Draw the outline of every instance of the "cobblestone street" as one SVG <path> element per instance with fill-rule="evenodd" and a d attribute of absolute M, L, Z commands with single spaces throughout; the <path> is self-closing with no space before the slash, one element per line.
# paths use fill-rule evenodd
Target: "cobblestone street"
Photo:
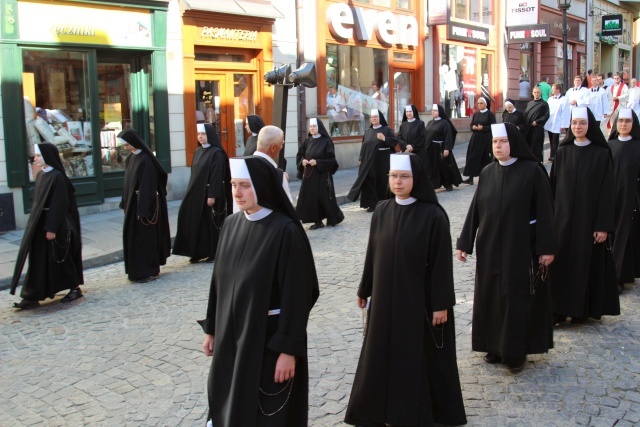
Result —
<path fill-rule="evenodd" d="M 159 280 L 146 284 L 130 284 L 120 263 L 85 271 L 85 299 L 66 305 L 58 303 L 61 296 L 35 310 L 17 312 L 9 307 L 19 299 L 2 290 L 0 297 L 0 426 L 97 426 L 204 426 L 207 411 L 206 384 L 210 361 L 201 351 L 202 332 L 196 321 L 205 315 L 212 264 L 190 265 L 187 258 L 171 256 Z M 637 287 L 630 288 L 621 296 L 622 316 L 556 328 L 554 349 L 549 354 L 530 356 L 522 374 L 513 375 L 502 365 L 486 365 L 480 353 L 472 353 L 470 340 L 475 257 L 465 264 L 454 261 L 457 304 L 455 310 L 459 367 L 469 426 L 548 426 L 557 425 L 628 426 L 640 424 L 640 301 Z M 362 316 L 355 303 L 368 235 L 370 216 L 355 204 L 342 205 L 346 218 L 342 225 L 310 232 L 322 293 L 311 315 L 309 327 L 310 426 L 341 426 L 362 342 Z M 450 217 L 454 243 L 465 218 L 475 187 L 463 186 L 456 191 L 437 194 Z"/>

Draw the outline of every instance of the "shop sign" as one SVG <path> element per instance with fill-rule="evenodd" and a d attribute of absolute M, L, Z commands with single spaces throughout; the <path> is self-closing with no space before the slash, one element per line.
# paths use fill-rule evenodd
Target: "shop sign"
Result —
<path fill-rule="evenodd" d="M 615 15 L 610 15 L 602 16 L 601 20 L 602 24 L 601 36 L 617 36 L 623 34 L 623 17 L 620 13 Z"/>
<path fill-rule="evenodd" d="M 448 26 L 447 25 L 448 31 L 447 38 L 450 40 L 455 40 L 480 44 L 488 45 L 489 41 L 489 30 L 485 28 L 473 26 L 456 22 L 450 22 Z"/>
<path fill-rule="evenodd" d="M 258 37 L 258 31 L 223 28 L 213 27 L 203 27 L 200 33 L 200 37 L 206 39 L 245 42 L 256 42 Z"/>
<path fill-rule="evenodd" d="M 142 47 L 152 47 L 151 28 L 151 17 L 150 13 L 63 5 L 58 5 L 38 3 L 18 2 L 19 31 L 21 40 L 50 43 L 71 43 Z"/>
<path fill-rule="evenodd" d="M 530 25 L 538 23 L 539 1 L 537 0 L 506 0 L 506 10 L 505 21 L 507 25 L 512 26 Z"/>
<path fill-rule="evenodd" d="M 545 10 L 540 10 L 540 24 L 550 24 L 550 36 L 562 39 L 563 37 L 563 29 L 562 16 L 558 14 L 558 15 Z M 567 17 L 568 39 L 576 41 L 581 41 L 580 28 L 580 22 L 574 19 Z"/>
<path fill-rule="evenodd" d="M 546 42 L 550 40 L 550 31 L 549 24 L 539 24 L 535 25 L 515 26 L 507 26 L 507 44 L 519 44 L 527 42 Z"/>
<path fill-rule="evenodd" d="M 441 25 L 445 25 L 448 23 L 449 13 L 449 1 L 437 0 L 426 0 L 427 8 L 426 6 L 427 14 L 427 25 L 430 26 Z"/>
<path fill-rule="evenodd" d="M 619 38 L 616 36 L 605 36 L 599 35 L 599 38 L 600 42 L 609 45 L 617 45 L 619 42 Z"/>
<path fill-rule="evenodd" d="M 396 14 L 386 11 L 374 10 L 351 6 L 345 3 L 334 3 L 327 8 L 326 17 L 329 29 L 334 38 L 345 40 L 352 39 L 362 41 L 372 40 L 374 33 L 380 43 L 390 45 L 418 46 L 418 25 L 415 16 Z"/>

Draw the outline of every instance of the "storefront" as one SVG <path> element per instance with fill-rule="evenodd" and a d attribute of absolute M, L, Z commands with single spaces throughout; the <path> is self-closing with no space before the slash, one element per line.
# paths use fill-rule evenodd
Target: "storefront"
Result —
<path fill-rule="evenodd" d="M 244 155 L 244 141 L 249 135 L 244 128 L 246 115 L 258 114 L 267 125 L 271 123 L 273 103 L 273 90 L 263 82 L 263 75 L 273 68 L 272 43 L 272 29 L 275 19 L 284 17 L 281 13 L 269 4 L 254 4 L 251 10 L 231 14 L 229 7 L 222 7 L 215 2 L 190 0 L 183 2 L 187 7 L 183 16 L 184 119 L 187 161 L 189 165 L 197 145 L 196 122 L 206 122 L 214 125 L 219 133 L 223 145 L 229 156 Z"/>
<path fill-rule="evenodd" d="M 434 25 L 430 34 L 434 58 L 433 65 L 433 86 L 434 102 L 441 104 L 452 119 L 467 119 L 475 113 L 477 99 L 481 96 L 489 101 L 491 110 L 495 111 L 501 101 L 501 97 L 497 90 L 496 83 L 499 78 L 496 62 L 498 48 L 495 23 L 496 17 L 495 11 L 496 7 L 494 0 L 452 0 L 447 25 Z M 453 122 L 460 128 L 468 128 L 466 120 Z"/>
<path fill-rule="evenodd" d="M 621 7 L 608 1 L 596 0 L 593 3 L 592 10 L 595 36 L 593 42 L 593 47 L 594 63 L 593 68 L 595 72 L 604 74 L 622 72 L 632 76 L 632 66 L 631 68 L 633 41 L 633 17 L 638 14 Z M 622 18 L 622 22 L 621 34 L 611 35 L 603 34 L 603 19 L 616 15 Z"/>
<path fill-rule="evenodd" d="M 170 158 L 166 76 L 166 23 L 167 1 L 137 0 L 134 7 L 112 2 L 90 1 L 47 2 L 2 0 L 1 86 L 4 138 L 0 143 L 4 145 L 6 178 L 0 177 L 2 184 L 11 188 L 17 205 L 16 214 L 18 226 L 24 225 L 25 214 L 30 209 L 34 175 L 39 171 L 32 164 L 34 143 L 48 142 L 55 144 L 61 154 L 66 173 L 73 180 L 79 206 L 102 204 L 106 198 L 120 196 L 127 153 L 120 146 L 115 137 L 120 130 L 129 127 L 136 129 L 147 141 L 166 170 L 171 171 Z"/>
<path fill-rule="evenodd" d="M 308 107 L 309 112 L 315 111 L 326 118 L 327 127 L 335 143 L 359 142 L 370 123 L 370 111 L 376 108 L 384 114 L 391 128 L 395 131 L 399 129 L 405 105 L 415 104 L 420 112 L 425 110 L 423 52 L 420 47 L 424 38 L 424 29 L 418 22 L 423 22 L 423 2 L 415 0 L 398 0 L 356 1 L 352 2 L 328 0 L 317 2 L 317 17 L 326 17 L 326 22 L 318 18 L 316 46 L 318 88 L 316 105 Z M 344 166 L 357 166 L 357 156 L 353 159 Z"/>

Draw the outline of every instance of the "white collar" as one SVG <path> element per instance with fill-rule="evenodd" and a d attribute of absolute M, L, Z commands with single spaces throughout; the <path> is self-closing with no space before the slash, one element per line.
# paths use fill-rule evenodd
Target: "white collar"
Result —
<path fill-rule="evenodd" d="M 246 211 L 244 212 L 246 219 L 253 222 L 258 221 L 265 218 L 273 212 L 273 210 L 263 207 L 260 210 L 252 214 L 248 214 Z"/>
<path fill-rule="evenodd" d="M 278 166 L 276 162 L 269 156 L 266 154 L 256 150 L 253 154 L 254 155 L 259 156 L 266 159 L 271 163 L 274 168 L 277 168 Z"/>
<path fill-rule="evenodd" d="M 513 111 L 512 111 L 508 113 L 513 113 L 517 111 L 516 107 L 515 109 L 514 107 Z"/>
<path fill-rule="evenodd" d="M 41 170 L 46 173 L 49 172 L 54 169 L 52 166 L 47 166 L 46 168 L 42 168 Z"/>
<path fill-rule="evenodd" d="M 508 160 L 503 162 L 504 161 L 499 161 L 499 164 L 502 166 L 509 166 L 516 162 L 519 159 L 515 157 L 514 157 Z"/>
<path fill-rule="evenodd" d="M 584 147 L 589 145 L 590 143 L 591 145 L 591 141 L 587 140 L 586 142 L 578 142 L 574 140 L 574 144 L 579 147 Z"/>
<path fill-rule="evenodd" d="M 257 134 L 252 132 L 252 136 L 257 136 Z"/>
<path fill-rule="evenodd" d="M 413 197 L 410 197 L 406 199 L 399 199 L 396 195 L 395 199 L 396 203 L 403 206 L 412 204 L 417 201 L 417 199 Z"/>
<path fill-rule="evenodd" d="M 439 117 L 436 117 L 432 119 L 435 121 L 440 120 L 443 118 Z"/>
<path fill-rule="evenodd" d="M 312 134 L 312 138 L 317 139 L 321 137 L 322 135 L 318 133 L 319 134 L 313 135 Z"/>
<path fill-rule="evenodd" d="M 142 150 L 140 149 L 136 149 L 138 150 L 134 150 L 133 153 L 133 154 L 138 155 Z"/>
<path fill-rule="evenodd" d="M 415 121 L 417 119 L 413 118 L 411 119 L 407 119 L 407 121 L 411 123 Z"/>
<path fill-rule="evenodd" d="M 484 113 L 488 111 L 488 109 L 483 109 L 485 110 L 480 110 L 481 113 Z"/>
<path fill-rule="evenodd" d="M 201 144 L 202 149 L 203 148 L 208 148 L 212 145 L 208 143 L 203 145 Z"/>
<path fill-rule="evenodd" d="M 628 141 L 634 138 L 633 137 L 632 135 L 631 135 L 629 135 L 625 137 L 619 136 L 618 135 L 618 140 L 623 141 Z"/>
<path fill-rule="evenodd" d="M 383 126 L 380 124 L 376 126 L 373 126 L 373 129 L 378 129 Z"/>

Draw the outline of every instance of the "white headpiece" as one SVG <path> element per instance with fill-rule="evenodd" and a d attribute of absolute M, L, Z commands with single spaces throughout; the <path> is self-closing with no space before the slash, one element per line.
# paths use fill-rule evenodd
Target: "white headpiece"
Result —
<path fill-rule="evenodd" d="M 487 101 L 484 97 L 480 97 L 479 96 L 478 101 L 482 100 L 485 104 L 486 105 L 487 105 Z"/>
<path fill-rule="evenodd" d="M 200 133 L 206 133 L 205 125 L 203 124 L 197 124 L 197 132 Z"/>
<path fill-rule="evenodd" d="M 433 104 L 432 108 L 432 112 L 434 110 L 438 110 L 438 104 Z"/>
<path fill-rule="evenodd" d="M 405 170 L 412 171 L 410 159 L 410 155 L 404 154 L 392 154 L 390 157 L 390 170 Z"/>
<path fill-rule="evenodd" d="M 240 179 L 251 179 L 245 160 L 241 158 L 229 158 L 230 170 L 231 178 Z"/>
<path fill-rule="evenodd" d="M 505 105 L 509 105 L 514 106 L 514 104 L 512 102 L 507 100 L 506 102 L 505 100 Z"/>
<path fill-rule="evenodd" d="M 316 126 L 318 125 L 317 118 L 311 118 L 309 122 L 310 126 L 314 125 Z"/>
<path fill-rule="evenodd" d="M 34 150 L 35 154 L 42 155 L 40 150 L 38 144 L 34 144 Z"/>
<path fill-rule="evenodd" d="M 627 119 L 633 119 L 633 115 L 632 110 L 633 109 L 627 108 L 623 109 L 620 109 L 619 111 L 618 118 Z"/>
<path fill-rule="evenodd" d="M 584 119 L 588 120 L 588 118 L 587 107 L 574 107 L 571 112 L 572 119 Z"/>
<path fill-rule="evenodd" d="M 379 110 L 377 109 L 371 109 L 370 114 L 370 116 L 379 116 Z"/>
<path fill-rule="evenodd" d="M 491 129 L 493 138 L 506 137 L 507 137 L 507 132 L 506 127 L 503 123 L 499 123 L 497 124 L 491 124 Z"/>
<path fill-rule="evenodd" d="M 413 112 L 412 106 L 410 105 L 406 105 L 405 107 L 405 111 L 408 112 Z"/>

